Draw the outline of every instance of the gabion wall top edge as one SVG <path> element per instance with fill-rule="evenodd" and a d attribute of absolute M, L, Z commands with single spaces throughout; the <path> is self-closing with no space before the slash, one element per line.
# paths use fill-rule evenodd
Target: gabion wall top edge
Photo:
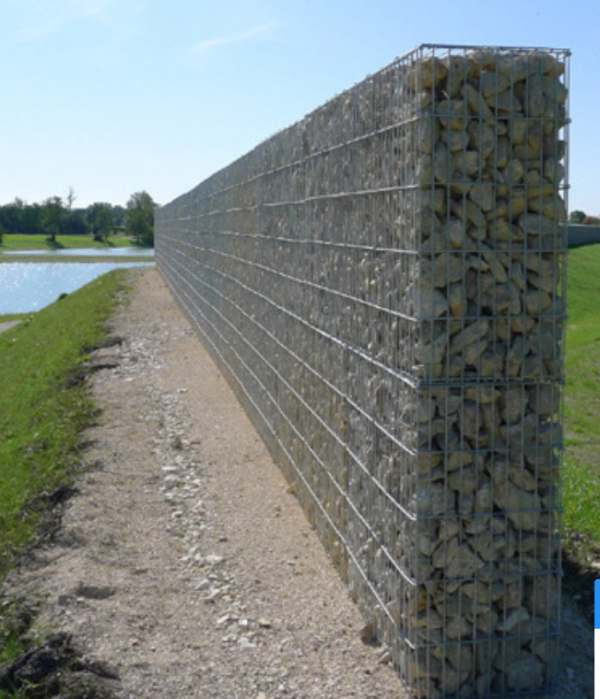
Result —
<path fill-rule="evenodd" d="M 548 55 L 561 56 L 565 59 L 571 56 L 571 50 L 564 48 L 538 47 L 527 47 L 496 45 L 471 45 L 427 43 L 422 43 L 406 53 L 395 58 L 390 63 L 373 73 L 369 73 L 365 77 L 344 90 L 335 94 L 313 110 L 289 125 L 269 135 L 248 151 L 213 173 L 190 189 L 159 208 L 167 208 L 180 202 L 218 178 L 223 172 L 250 157 L 275 138 L 298 128 L 301 123 L 307 122 L 321 112 L 329 108 L 332 104 L 357 88 L 377 78 L 405 63 L 413 62 L 428 55 L 436 58 L 436 53 L 449 55 L 453 52 L 470 52 L 482 54 L 489 52 L 497 56 L 503 53 L 534 54 L 538 53 Z M 568 72 L 568 63 L 563 61 Z"/>

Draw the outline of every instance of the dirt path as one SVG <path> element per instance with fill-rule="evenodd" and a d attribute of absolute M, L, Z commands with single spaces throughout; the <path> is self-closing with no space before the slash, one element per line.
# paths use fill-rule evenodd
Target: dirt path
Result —
<path fill-rule="evenodd" d="M 131 272 L 138 279 L 129 304 L 114 319 L 114 333 L 124 339 L 122 345 L 100 351 L 93 360 L 106 368 L 96 372 L 92 381 L 95 398 L 104 409 L 102 424 L 89 431 L 88 472 L 66 510 L 60 535 L 52 546 L 38 553 L 35 562 L 10 580 L 13 587 L 32 591 L 46 600 L 38 627 L 43 631 L 69 631 L 88 655 L 116 668 L 121 681 L 114 683 L 118 697 L 136 699 L 347 699 L 406 699 L 407 695 L 386 660 L 385 650 L 361 642 L 363 622 L 297 503 L 233 395 L 174 302 L 156 271 Z M 560 678 L 569 698 L 591 697 L 593 634 L 571 604 L 565 607 L 565 620 L 570 631 Z"/>
<path fill-rule="evenodd" d="M 9 321 L 1 323 L 0 324 L 0 334 L 7 331 L 16 326 L 21 322 L 20 320 L 16 320 L 14 321 Z"/>

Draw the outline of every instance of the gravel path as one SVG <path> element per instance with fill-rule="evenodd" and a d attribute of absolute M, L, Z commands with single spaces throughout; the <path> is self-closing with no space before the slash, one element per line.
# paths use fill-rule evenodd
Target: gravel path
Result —
<path fill-rule="evenodd" d="M 72 499 L 63 518 L 63 531 L 53 547 L 38 554 L 37 564 L 18 583 L 36 587 L 47 599 L 40 625 L 51 631 L 70 631 L 89 653 L 116 668 L 121 680 L 120 696 L 135 699 L 243 698 L 248 699 L 355 697 L 377 699 L 406 696 L 394 671 L 381 660 L 382 649 L 364 644 L 359 634 L 364 624 L 287 485 L 237 401 L 154 270 L 141 272 L 130 302 L 115 318 L 113 333 L 124 338 L 123 344 L 97 352 L 93 362 L 106 368 L 94 373 L 93 392 L 104 411 L 101 425 L 89 431 L 88 462 L 95 465 L 82 480 L 79 495 Z"/>
<path fill-rule="evenodd" d="M 156 270 L 131 272 L 137 281 L 130 300 L 115 317 L 113 333 L 123 338 L 122 344 L 94 354 L 93 393 L 104 410 L 101 425 L 89 430 L 86 457 L 90 467 L 65 511 L 61 532 L 51 547 L 38 552 L 31 564 L 10 579 L 10 586 L 46 599 L 38 626 L 42 633 L 62 631 L 72 634 L 87 656 L 114 667 L 120 679 L 112 688 L 120 699 L 347 699 L 407 699 L 407 694 L 387 661 L 385 649 L 365 644 L 360 637 L 364 624 L 289 488 L 225 382 L 173 300 Z M 592 696 L 593 634 L 572 605 L 565 607 L 565 621 L 570 630 L 561 677 L 568 697 L 579 699 Z"/>
<path fill-rule="evenodd" d="M 1 323 L 0 324 L 0 334 L 7 331 L 16 326 L 21 322 L 20 320 L 16 320 L 14 321 L 9 321 Z"/>

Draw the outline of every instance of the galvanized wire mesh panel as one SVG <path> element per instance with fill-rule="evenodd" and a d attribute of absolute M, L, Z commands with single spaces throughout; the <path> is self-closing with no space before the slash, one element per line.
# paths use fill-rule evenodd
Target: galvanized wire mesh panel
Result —
<path fill-rule="evenodd" d="M 395 666 L 417 697 L 490 697 L 552 689 L 560 613 L 559 470 L 562 449 L 561 406 L 563 367 L 567 88 L 567 51 L 423 46 L 344 93 L 162 209 L 156 214 L 157 265 L 232 383 L 278 462 L 296 485 L 298 496 L 378 636 L 390 646 Z"/>

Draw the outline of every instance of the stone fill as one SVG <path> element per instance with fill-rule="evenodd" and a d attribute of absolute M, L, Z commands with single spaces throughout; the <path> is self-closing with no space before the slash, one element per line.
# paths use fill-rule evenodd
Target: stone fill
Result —
<path fill-rule="evenodd" d="M 553 689 L 560 603 L 559 470 L 563 440 L 561 418 L 565 316 L 564 283 L 567 95 L 568 51 L 425 46 L 400 59 L 269 140 L 157 213 L 157 265 L 228 377 L 277 461 L 290 479 L 331 556 L 410 690 L 420 697 L 491 697 Z"/>

